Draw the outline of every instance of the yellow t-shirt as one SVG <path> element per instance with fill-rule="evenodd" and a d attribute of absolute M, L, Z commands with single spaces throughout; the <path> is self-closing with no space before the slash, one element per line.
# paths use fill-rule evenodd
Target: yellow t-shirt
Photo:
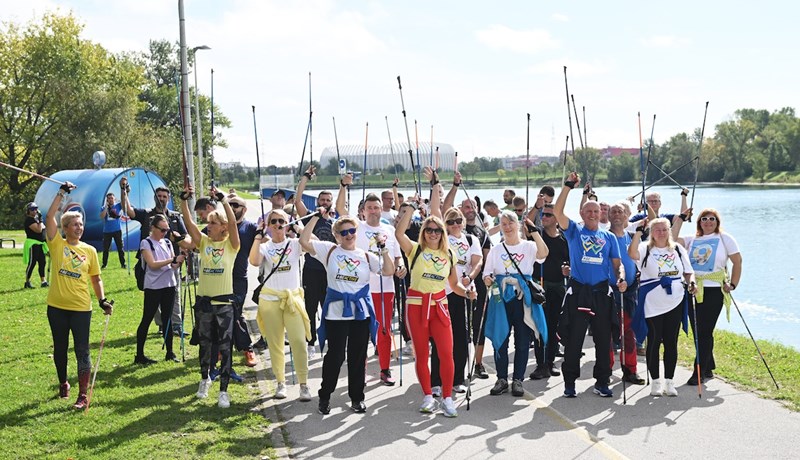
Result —
<path fill-rule="evenodd" d="M 96 249 L 82 241 L 75 245 L 71 245 L 57 232 L 55 237 L 47 243 L 51 256 L 51 285 L 48 291 L 47 304 L 54 307 L 72 311 L 92 311 L 92 302 L 89 289 L 86 285 L 91 282 L 91 276 L 100 275 L 100 269 Z"/>
<path fill-rule="evenodd" d="M 214 242 L 206 234 L 201 234 L 201 239 L 199 247 L 200 253 L 200 261 L 199 282 L 196 295 L 211 297 L 233 294 L 232 272 L 238 250 L 234 250 L 227 237 L 222 241 Z"/>
<path fill-rule="evenodd" d="M 435 250 L 427 248 L 417 257 L 411 272 L 411 283 L 410 288 L 425 293 L 435 293 L 445 289 L 448 279 L 453 258 L 452 253 L 448 255 L 445 251 Z M 407 255 L 410 264 L 414 257 L 419 248 L 419 244 L 412 242 L 413 245 L 411 250 Z"/>

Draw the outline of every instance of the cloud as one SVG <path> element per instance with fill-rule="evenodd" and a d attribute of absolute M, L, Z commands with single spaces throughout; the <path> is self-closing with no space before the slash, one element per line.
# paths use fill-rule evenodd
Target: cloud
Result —
<path fill-rule="evenodd" d="M 647 37 L 640 39 L 640 43 L 644 46 L 650 48 L 672 48 L 685 46 L 691 43 L 690 39 L 683 37 L 679 37 L 671 35 L 655 35 L 653 36 Z"/>
<path fill-rule="evenodd" d="M 495 49 L 503 49 L 526 54 L 535 54 L 544 50 L 556 48 L 559 46 L 559 42 L 553 38 L 549 32 L 541 29 L 523 30 L 515 30 L 505 26 L 496 24 L 475 32 L 476 39 L 481 43 Z"/>
<path fill-rule="evenodd" d="M 561 22 L 567 22 L 569 21 L 569 17 L 567 15 L 559 13 L 555 13 L 551 15 L 551 19 L 554 21 Z"/>

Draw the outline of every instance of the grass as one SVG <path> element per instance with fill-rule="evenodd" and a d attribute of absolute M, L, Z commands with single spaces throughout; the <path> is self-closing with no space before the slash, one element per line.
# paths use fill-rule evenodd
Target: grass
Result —
<path fill-rule="evenodd" d="M 244 384 L 231 383 L 229 390 L 232 402 L 231 409 L 223 410 L 216 407 L 217 383 L 212 388 L 208 400 L 200 401 L 194 397 L 199 380 L 198 349 L 186 343 L 186 363 L 160 362 L 148 367 L 132 365 L 136 343 L 135 335 L 142 312 L 142 293 L 136 289 L 134 279 L 119 267 L 102 273 L 106 291 L 116 302 L 103 352 L 90 411 L 87 415 L 70 409 L 78 390 L 74 354 L 69 353 L 68 374 L 72 388 L 70 400 L 57 399 L 57 379 L 52 358 L 52 342 L 46 316 L 46 289 L 23 290 L 24 274 L 20 250 L 1 249 L 0 257 L 0 311 L 5 323 L 0 336 L 0 400 L 5 401 L 0 410 L 0 442 L 4 447 L 3 458 L 256 458 L 275 457 L 267 432 L 270 422 L 255 410 L 259 397 L 254 371 L 240 364 L 235 367 L 245 378 Z M 104 323 L 104 316 L 95 308 L 90 339 L 92 359 L 96 360 Z M 144 350 L 149 356 L 161 360 L 164 355 L 153 324 Z M 179 339 L 175 340 L 176 353 L 180 354 Z"/>

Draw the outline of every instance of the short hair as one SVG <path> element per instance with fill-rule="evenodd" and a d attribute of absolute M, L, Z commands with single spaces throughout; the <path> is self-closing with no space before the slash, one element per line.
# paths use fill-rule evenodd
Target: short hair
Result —
<path fill-rule="evenodd" d="M 404 195 L 400 192 L 397 193 L 399 199 L 400 199 L 401 202 L 404 197 Z"/>
<path fill-rule="evenodd" d="M 493 200 L 492 199 L 488 199 L 483 203 L 483 207 L 485 208 L 490 207 L 498 207 L 497 203 Z"/>
<path fill-rule="evenodd" d="M 460 209 L 455 207 L 450 207 L 444 214 L 444 219 L 445 221 L 457 218 L 461 218 L 464 219 L 464 215 Z"/>
<path fill-rule="evenodd" d="M 204 209 L 209 206 L 216 209 L 217 203 L 214 199 L 207 197 L 199 197 L 196 202 L 194 208 L 195 211 Z"/>
<path fill-rule="evenodd" d="M 71 222 L 73 220 L 77 218 L 83 218 L 83 216 L 80 212 L 76 211 L 70 211 L 62 214 L 60 221 L 62 229 L 68 226 Z"/>
<path fill-rule="evenodd" d="M 342 227 L 346 224 L 350 224 L 357 228 L 358 226 L 358 220 L 351 216 L 342 216 L 334 223 L 332 229 L 334 233 L 338 235 Z"/>
<path fill-rule="evenodd" d="M 512 197 L 517 195 L 513 189 L 505 189 L 503 193 L 507 193 L 511 194 Z"/>
<path fill-rule="evenodd" d="M 160 192 L 165 192 L 169 195 L 171 194 L 169 189 L 165 187 L 159 187 L 155 188 L 155 193 L 157 194 Z"/>
<path fill-rule="evenodd" d="M 512 201 L 512 205 L 515 207 L 520 205 L 525 206 L 526 204 L 525 200 L 523 197 L 519 196 L 515 196 Z"/>
<path fill-rule="evenodd" d="M 318 200 L 321 196 L 326 195 L 330 195 L 332 199 L 333 196 L 333 194 L 331 191 L 327 190 L 322 190 L 318 195 Z"/>
<path fill-rule="evenodd" d="M 550 197 L 554 197 L 555 195 L 555 188 L 549 185 L 544 185 L 540 190 L 540 194 L 542 194 L 546 195 Z"/>
<path fill-rule="evenodd" d="M 215 210 L 210 212 L 206 217 L 206 221 L 209 222 L 215 221 L 225 227 L 225 232 L 227 232 L 227 228 L 228 222 L 226 214 L 217 210 Z"/>
<path fill-rule="evenodd" d="M 629 202 L 625 201 L 624 199 L 613 204 L 609 209 L 613 208 L 614 207 L 620 207 L 622 208 L 624 213 L 629 214 L 631 214 L 632 211 Z"/>
<path fill-rule="evenodd" d="M 288 215 L 284 210 L 280 209 L 273 209 L 267 213 L 265 220 L 265 221 L 268 225 L 270 220 L 271 219 L 273 214 L 276 214 L 285 219 L 287 223 L 291 220 L 290 219 Z"/>
<path fill-rule="evenodd" d="M 381 203 L 381 198 L 377 195 L 374 193 L 370 193 L 368 194 L 367 194 L 364 200 L 365 203 L 370 201 L 374 201 L 380 203 Z"/>
<path fill-rule="evenodd" d="M 508 220 L 516 225 L 519 225 L 519 217 L 512 211 L 507 209 L 502 211 L 499 217 L 500 222 L 504 218 Z"/>
<path fill-rule="evenodd" d="M 112 192 L 108 192 L 106 195 L 106 197 L 113 197 L 116 195 Z"/>

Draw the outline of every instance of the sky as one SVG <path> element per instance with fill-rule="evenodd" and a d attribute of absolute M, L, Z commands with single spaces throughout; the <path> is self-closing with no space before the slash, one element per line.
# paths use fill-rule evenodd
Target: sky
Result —
<path fill-rule="evenodd" d="M 452 1 L 266 0 L 184 0 L 187 47 L 206 45 L 213 49 L 197 53 L 198 81 L 201 93 L 211 95 L 210 69 L 214 69 L 214 101 L 234 125 L 221 133 L 230 147 L 214 149 L 217 161 L 256 165 L 252 105 L 256 110 L 261 166 L 298 164 L 309 118 L 309 71 L 311 75 L 314 159 L 335 142 L 332 117 L 336 118 L 339 144 L 364 145 L 367 121 L 369 145 L 388 144 L 387 115 L 393 143 L 407 141 L 396 77 L 401 75 L 411 141 L 415 142 L 414 120 L 418 121 L 420 141 L 431 139 L 453 145 L 462 162 L 477 156 L 501 157 L 526 154 L 526 113 L 531 113 L 530 155 L 558 155 L 569 132 L 564 72 L 566 65 L 570 93 L 575 97 L 583 130 L 583 106 L 589 147 L 639 147 L 637 113 L 641 113 L 643 137 L 649 137 L 655 114 L 654 141 L 660 144 L 679 132 L 691 133 L 702 125 L 705 102 L 709 101 L 706 135 L 713 135 L 715 124 L 731 119 L 738 108 L 775 109 L 798 106 L 799 93 L 795 87 L 800 64 L 796 57 L 798 5 L 790 2 L 697 1 L 643 2 Z M 1 0 L 0 20 L 25 23 L 48 11 L 72 12 L 85 26 L 83 36 L 114 52 L 146 50 L 150 39 L 179 40 L 178 0 Z"/>

